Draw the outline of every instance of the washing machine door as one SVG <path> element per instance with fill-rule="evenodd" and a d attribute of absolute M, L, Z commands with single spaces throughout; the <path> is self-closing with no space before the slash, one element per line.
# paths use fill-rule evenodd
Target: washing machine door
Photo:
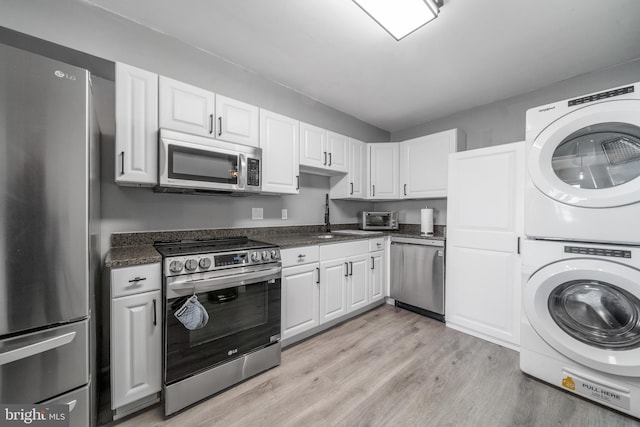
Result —
<path fill-rule="evenodd" d="M 559 118 L 544 129 L 535 139 L 528 153 L 528 169 L 532 182 L 543 193 L 559 202 L 579 207 L 592 208 L 608 208 L 632 204 L 640 201 L 640 112 L 640 99 L 625 99 L 600 102 L 575 110 Z"/>
<path fill-rule="evenodd" d="M 545 342 L 561 354 L 589 368 L 616 375 L 640 377 L 640 271 L 617 262 L 592 259 L 571 259 L 556 262 L 542 268 L 533 274 L 525 285 L 523 293 L 523 309 L 532 327 Z"/>

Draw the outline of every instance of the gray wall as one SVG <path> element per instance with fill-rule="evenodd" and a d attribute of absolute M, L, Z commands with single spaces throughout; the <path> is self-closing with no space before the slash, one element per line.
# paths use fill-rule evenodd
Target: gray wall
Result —
<path fill-rule="evenodd" d="M 392 133 L 391 141 L 400 141 L 453 128 L 460 128 L 466 133 L 467 149 L 474 149 L 525 140 L 525 114 L 528 109 L 557 101 L 607 89 L 613 87 L 640 81 L 640 59 L 628 63 L 571 78 L 541 89 L 461 112 L 408 129 Z"/>
<path fill-rule="evenodd" d="M 640 59 L 631 62 L 575 77 L 538 90 L 461 112 L 408 129 L 392 133 L 391 140 L 400 141 L 453 128 L 460 128 L 465 132 L 467 149 L 474 149 L 525 140 L 525 114 L 528 109 L 557 101 L 640 81 Z M 418 224 L 420 222 L 419 211 L 426 204 L 435 209 L 434 223 L 446 225 L 446 199 L 435 200 L 375 203 L 374 210 L 399 210 L 401 222 Z"/>

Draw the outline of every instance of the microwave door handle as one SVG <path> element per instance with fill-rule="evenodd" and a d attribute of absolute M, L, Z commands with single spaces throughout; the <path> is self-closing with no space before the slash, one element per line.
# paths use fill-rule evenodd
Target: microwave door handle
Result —
<path fill-rule="evenodd" d="M 237 179 L 238 181 L 237 185 L 239 189 L 244 189 L 245 187 L 245 177 L 246 173 L 245 170 L 247 169 L 246 164 L 247 160 L 245 154 L 241 153 L 239 154 L 238 165 L 238 169 L 237 173 L 238 175 Z"/>

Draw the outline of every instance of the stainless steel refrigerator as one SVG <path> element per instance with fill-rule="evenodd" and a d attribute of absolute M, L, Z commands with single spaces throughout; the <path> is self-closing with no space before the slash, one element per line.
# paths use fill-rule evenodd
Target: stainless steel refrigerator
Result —
<path fill-rule="evenodd" d="M 91 316 L 94 286 L 99 276 L 99 185 L 97 124 L 93 114 L 90 78 L 88 71 L 8 46 L 0 44 L 0 404 L 64 403 L 69 405 L 71 425 L 85 426 L 95 424 L 94 369 L 94 328 Z"/>

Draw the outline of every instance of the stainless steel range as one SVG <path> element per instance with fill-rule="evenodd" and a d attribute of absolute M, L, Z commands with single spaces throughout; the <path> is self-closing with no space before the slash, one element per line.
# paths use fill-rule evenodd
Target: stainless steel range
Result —
<path fill-rule="evenodd" d="M 164 365 L 163 394 L 165 415 L 169 415 L 245 379 L 278 365 L 280 361 L 281 271 L 280 251 L 277 246 L 251 240 L 246 237 L 228 239 L 196 241 L 158 242 L 155 246 L 163 257 L 165 331 L 164 336 Z"/>

